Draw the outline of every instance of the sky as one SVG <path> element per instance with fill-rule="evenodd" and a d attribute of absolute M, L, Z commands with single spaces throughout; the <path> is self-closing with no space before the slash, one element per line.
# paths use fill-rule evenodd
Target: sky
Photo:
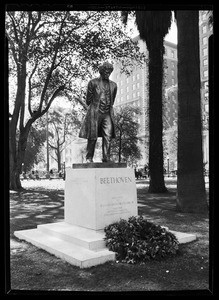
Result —
<path fill-rule="evenodd" d="M 172 24 L 168 34 L 166 35 L 165 40 L 173 43 L 177 44 L 177 29 L 176 22 L 174 21 L 172 21 Z"/>

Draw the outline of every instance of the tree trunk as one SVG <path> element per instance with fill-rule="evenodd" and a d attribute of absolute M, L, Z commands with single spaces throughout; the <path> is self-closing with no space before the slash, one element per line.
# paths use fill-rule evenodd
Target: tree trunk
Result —
<path fill-rule="evenodd" d="M 15 148 L 17 146 L 10 143 L 16 143 L 16 140 L 10 138 L 9 142 L 10 160 L 10 189 L 13 190 L 17 190 L 22 189 L 21 181 L 20 179 L 20 175 L 22 171 L 22 164 L 24 160 L 25 152 L 27 144 L 27 140 L 29 131 L 30 129 L 30 125 L 22 130 L 21 131 L 19 137 L 18 145 L 17 147 L 16 156 L 14 156 L 12 150 L 11 152 L 11 148 Z"/>
<path fill-rule="evenodd" d="M 119 143 L 119 164 L 121 162 L 121 158 L 122 146 L 122 138 L 121 134 L 122 135 L 120 130 Z"/>
<path fill-rule="evenodd" d="M 58 172 L 62 171 L 61 170 L 61 155 L 59 147 L 59 145 L 56 146 L 58 146 L 57 151 L 57 158 Z"/>
<path fill-rule="evenodd" d="M 184 212 L 200 212 L 207 211 L 207 203 L 206 198 L 203 165 L 202 140 L 201 108 L 200 81 L 200 65 L 199 42 L 199 11 L 177 11 L 178 41 L 178 150 L 177 157 L 178 161 L 177 182 L 177 209 Z"/>
<path fill-rule="evenodd" d="M 163 147 L 162 138 L 163 132 L 162 109 L 162 92 L 163 70 L 163 43 L 161 42 L 160 47 L 154 47 L 149 50 L 149 161 L 150 183 L 148 193 L 160 193 L 167 192 L 164 181 L 163 170 Z"/>
<path fill-rule="evenodd" d="M 17 143 L 16 139 L 17 125 L 21 108 L 25 100 L 26 74 L 26 66 L 23 66 L 22 70 L 18 76 L 18 85 L 16 97 L 15 106 L 11 121 L 10 120 L 9 135 L 9 149 L 10 155 L 9 153 L 10 163 L 10 189 L 15 190 L 21 189 L 22 188 L 20 178 L 20 167 L 18 164 L 20 160 L 17 156 L 18 154 Z"/>

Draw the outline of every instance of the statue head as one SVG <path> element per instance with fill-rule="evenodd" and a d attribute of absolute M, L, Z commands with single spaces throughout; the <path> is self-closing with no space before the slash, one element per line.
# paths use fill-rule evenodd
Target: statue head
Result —
<path fill-rule="evenodd" d="M 99 72 L 102 78 L 105 79 L 109 79 L 109 77 L 113 70 L 113 65 L 108 62 L 105 62 L 99 66 Z"/>

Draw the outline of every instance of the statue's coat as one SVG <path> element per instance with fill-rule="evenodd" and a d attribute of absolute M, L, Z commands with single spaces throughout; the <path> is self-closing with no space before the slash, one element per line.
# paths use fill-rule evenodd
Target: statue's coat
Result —
<path fill-rule="evenodd" d="M 93 139 L 97 139 L 97 138 L 102 136 L 101 132 L 98 132 L 98 118 L 100 99 L 104 92 L 103 83 L 101 77 L 99 77 L 89 81 L 87 90 L 86 99 L 86 104 L 88 105 L 88 109 L 84 119 L 80 130 L 79 135 L 80 138 Z M 115 125 L 113 105 L 114 103 L 117 91 L 117 84 L 109 79 L 110 93 L 110 114 L 112 121 L 113 127 L 112 138 L 115 138 Z"/>

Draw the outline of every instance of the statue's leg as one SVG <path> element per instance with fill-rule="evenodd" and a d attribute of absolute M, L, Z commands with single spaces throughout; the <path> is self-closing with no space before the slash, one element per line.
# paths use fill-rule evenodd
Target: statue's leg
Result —
<path fill-rule="evenodd" d="M 113 127 L 112 125 L 112 121 L 110 115 L 111 114 L 106 114 L 103 119 L 101 125 L 102 123 L 102 146 L 103 162 L 106 162 L 110 160 L 110 149 L 112 134 Z"/>
<path fill-rule="evenodd" d="M 93 159 L 95 148 L 96 143 L 97 139 L 88 139 L 87 145 L 87 149 L 86 160 L 90 162 L 93 162 Z"/>

